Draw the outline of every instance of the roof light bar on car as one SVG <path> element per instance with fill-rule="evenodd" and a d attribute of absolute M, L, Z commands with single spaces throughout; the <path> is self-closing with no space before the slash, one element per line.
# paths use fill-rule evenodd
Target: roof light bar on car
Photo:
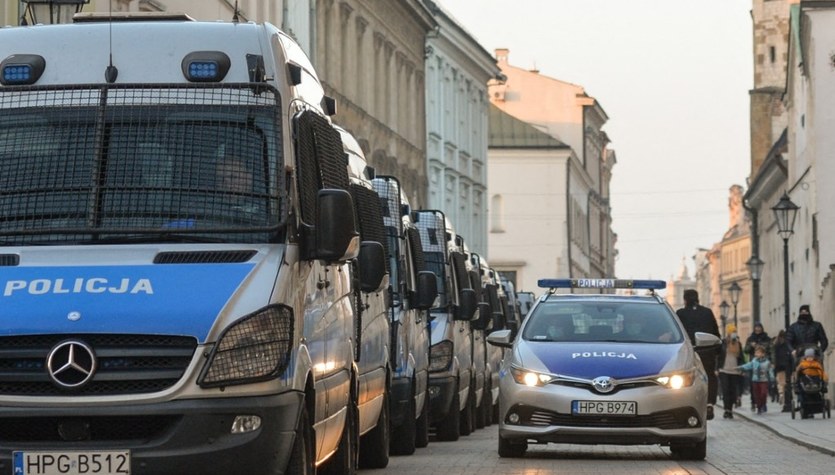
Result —
<path fill-rule="evenodd" d="M 45 61 L 43 57 L 38 55 L 22 54 L 18 55 L 12 55 L 3 60 L 0 64 L 0 84 L 8 86 L 11 85 L 25 85 L 34 84 L 41 76 L 45 69 Z"/>
<path fill-rule="evenodd" d="M 666 282 L 662 280 L 644 280 L 622 279 L 538 279 L 538 287 L 551 289 L 564 288 L 578 288 L 601 289 L 645 289 L 654 290 L 666 288 Z"/>
<path fill-rule="evenodd" d="M 200 51 L 190 53 L 183 59 L 182 66 L 183 73 L 187 80 L 191 82 L 220 82 L 225 77 L 231 66 L 231 62 L 229 57 L 225 53 L 216 51 Z"/>

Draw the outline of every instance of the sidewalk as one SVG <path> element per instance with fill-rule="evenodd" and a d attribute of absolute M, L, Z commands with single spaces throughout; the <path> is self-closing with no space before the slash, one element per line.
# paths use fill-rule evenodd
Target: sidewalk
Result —
<path fill-rule="evenodd" d="M 769 403 L 769 411 L 759 415 L 746 404 L 734 410 L 735 417 L 740 417 L 759 425 L 771 431 L 777 435 L 813 450 L 835 456 L 835 422 L 831 419 L 824 419 L 822 414 L 815 414 L 813 419 L 801 419 L 800 414 L 796 413 L 794 420 L 790 412 L 782 413 L 780 403 Z M 716 415 L 721 421 L 722 413 L 720 400 Z M 747 396 L 742 400 L 747 403 Z"/>

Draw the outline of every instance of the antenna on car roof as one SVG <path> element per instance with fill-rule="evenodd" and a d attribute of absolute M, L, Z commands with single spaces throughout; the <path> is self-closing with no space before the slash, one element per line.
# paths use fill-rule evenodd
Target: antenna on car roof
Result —
<path fill-rule="evenodd" d="M 239 16 L 239 10 L 238 1 L 236 0 L 235 2 L 234 9 L 234 13 L 232 21 L 235 23 L 237 23 L 240 21 Z"/>
<path fill-rule="evenodd" d="M 113 21 L 112 14 L 112 0 L 109 0 L 109 64 L 106 69 L 105 74 L 105 78 L 108 83 L 114 83 L 118 75 L 118 70 L 113 64 L 112 58 L 113 54 L 112 39 L 112 27 Z"/>

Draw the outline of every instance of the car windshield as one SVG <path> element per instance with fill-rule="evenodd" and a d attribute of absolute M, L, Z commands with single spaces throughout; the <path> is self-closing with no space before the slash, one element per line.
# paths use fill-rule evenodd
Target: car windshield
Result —
<path fill-rule="evenodd" d="M 683 337 L 673 315 L 666 306 L 657 303 L 643 302 L 611 301 L 604 302 L 590 301 L 553 301 L 540 303 L 529 316 L 522 335 L 525 340 L 534 341 L 580 342 L 593 341 L 652 343 L 680 343 Z"/>

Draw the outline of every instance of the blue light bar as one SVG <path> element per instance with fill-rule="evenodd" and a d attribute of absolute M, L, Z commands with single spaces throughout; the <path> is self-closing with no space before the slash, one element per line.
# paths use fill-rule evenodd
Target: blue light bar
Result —
<path fill-rule="evenodd" d="M 4 59 L 0 64 L 0 84 L 8 86 L 34 84 L 41 76 L 45 69 L 45 61 L 43 57 L 36 55 L 12 55 Z"/>
<path fill-rule="evenodd" d="M 231 62 L 229 58 L 225 53 L 217 51 L 198 51 L 187 54 L 184 58 L 181 65 L 183 73 L 187 80 L 191 82 L 218 82 L 222 81 L 228 72 L 231 66 Z"/>
<path fill-rule="evenodd" d="M 211 61 L 194 61 L 189 64 L 189 78 L 194 80 L 201 81 L 217 79 L 218 74 L 218 66 L 217 62 Z"/>
<path fill-rule="evenodd" d="M 578 288 L 601 289 L 643 289 L 654 290 L 666 288 L 666 282 L 662 280 L 643 280 L 621 279 L 541 279 L 537 281 L 539 287 L 552 289 L 561 288 Z"/>

